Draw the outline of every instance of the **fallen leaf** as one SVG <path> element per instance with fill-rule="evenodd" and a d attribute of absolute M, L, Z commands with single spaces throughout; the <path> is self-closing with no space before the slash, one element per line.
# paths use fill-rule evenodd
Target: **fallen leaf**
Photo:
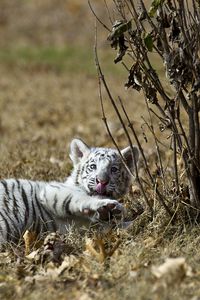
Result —
<path fill-rule="evenodd" d="M 26 230 L 23 236 L 23 237 L 25 244 L 25 256 L 26 256 L 30 253 L 31 249 L 36 241 L 37 237 L 37 236 L 36 232 L 32 231 Z"/>
<path fill-rule="evenodd" d="M 165 262 L 159 266 L 153 266 L 152 268 L 152 272 L 154 276 L 158 279 L 167 279 L 165 280 L 169 283 L 174 283 L 182 281 L 184 277 L 188 276 L 192 276 L 192 271 L 190 266 L 188 266 L 184 257 L 179 257 L 177 258 L 167 258 Z"/>
<path fill-rule="evenodd" d="M 86 250 L 89 254 L 93 256 L 101 263 L 103 263 L 106 259 L 107 257 L 111 257 L 115 252 L 118 248 L 121 242 L 121 241 L 119 238 L 115 243 L 110 249 L 106 249 L 106 243 L 103 238 L 97 238 L 93 239 L 87 238 L 86 241 Z"/>
<path fill-rule="evenodd" d="M 79 265 L 80 260 L 75 256 L 73 255 L 69 255 L 71 256 L 65 256 L 65 257 L 62 263 L 59 267 L 55 267 L 57 266 L 52 262 L 48 263 L 46 267 L 46 271 L 44 274 L 44 275 L 53 279 L 55 279 L 60 276 L 62 276 L 66 271 L 68 276 L 70 275 L 68 274 L 71 269 L 75 268 L 78 263 Z"/>
<path fill-rule="evenodd" d="M 161 237 L 155 238 L 150 237 L 146 238 L 143 242 L 143 243 L 146 249 L 147 248 L 151 248 L 156 247 L 162 242 L 162 238 Z"/>
<path fill-rule="evenodd" d="M 4 263 L 5 264 L 10 264 L 12 260 L 9 252 L 0 252 L 0 261 Z"/>
<path fill-rule="evenodd" d="M 138 197 L 141 196 L 141 192 L 140 188 L 136 185 L 134 185 L 133 184 L 132 189 L 131 191 L 133 195 Z"/>
<path fill-rule="evenodd" d="M 88 294 L 84 294 L 80 296 L 78 300 L 92 300 L 92 299 Z"/>
<path fill-rule="evenodd" d="M 31 261 L 36 260 L 36 256 L 38 255 L 39 251 L 39 249 L 35 250 L 31 252 L 27 255 L 26 256 L 27 259 Z"/>

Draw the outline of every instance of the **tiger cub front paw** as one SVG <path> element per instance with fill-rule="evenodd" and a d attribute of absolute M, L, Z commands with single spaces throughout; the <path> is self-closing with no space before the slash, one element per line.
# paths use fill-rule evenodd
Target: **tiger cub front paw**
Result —
<path fill-rule="evenodd" d="M 122 217 L 124 210 L 123 206 L 117 201 L 115 200 L 105 199 L 103 199 L 98 201 L 96 210 L 94 217 L 93 215 L 93 219 L 97 220 L 106 221 L 113 219 L 111 218 Z"/>

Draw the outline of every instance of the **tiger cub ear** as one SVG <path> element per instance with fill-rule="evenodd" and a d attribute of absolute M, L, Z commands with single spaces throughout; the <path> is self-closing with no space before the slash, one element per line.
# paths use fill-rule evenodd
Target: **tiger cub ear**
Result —
<path fill-rule="evenodd" d="M 139 157 L 139 151 L 137 146 L 133 145 L 132 148 L 132 150 L 130 146 L 122 150 L 121 153 L 124 158 L 127 165 L 130 170 L 133 171 L 135 166 L 134 165 L 134 161 L 133 156 L 134 154 L 136 164 L 138 163 Z M 133 149 L 133 153 L 132 151 Z"/>
<path fill-rule="evenodd" d="M 71 141 L 70 148 L 70 155 L 69 155 L 71 159 L 72 160 L 74 165 L 75 165 L 80 162 L 82 158 L 90 154 L 90 148 L 80 139 L 74 139 Z"/>

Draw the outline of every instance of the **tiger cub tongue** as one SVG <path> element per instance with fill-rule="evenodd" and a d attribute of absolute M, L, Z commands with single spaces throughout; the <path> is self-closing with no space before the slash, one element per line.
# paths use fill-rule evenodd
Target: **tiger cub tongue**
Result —
<path fill-rule="evenodd" d="M 96 187 L 96 192 L 99 194 L 104 194 L 106 191 L 106 184 L 100 183 L 98 183 Z"/>

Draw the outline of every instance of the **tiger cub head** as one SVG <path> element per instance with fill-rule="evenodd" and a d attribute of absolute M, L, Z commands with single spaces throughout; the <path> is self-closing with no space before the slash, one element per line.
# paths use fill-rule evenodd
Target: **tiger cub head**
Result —
<path fill-rule="evenodd" d="M 85 144 L 82 140 L 78 139 L 73 139 L 70 146 L 70 157 L 73 163 L 74 169 L 72 173 L 72 177 L 75 184 L 85 189 L 88 194 L 93 195 L 99 195 L 103 197 L 108 197 L 117 199 L 124 195 L 129 191 L 132 181 L 135 164 L 137 164 L 139 156 L 139 152 L 136 146 L 124 148 L 121 152 L 121 156 L 117 150 L 108 148 L 91 148 Z"/>

